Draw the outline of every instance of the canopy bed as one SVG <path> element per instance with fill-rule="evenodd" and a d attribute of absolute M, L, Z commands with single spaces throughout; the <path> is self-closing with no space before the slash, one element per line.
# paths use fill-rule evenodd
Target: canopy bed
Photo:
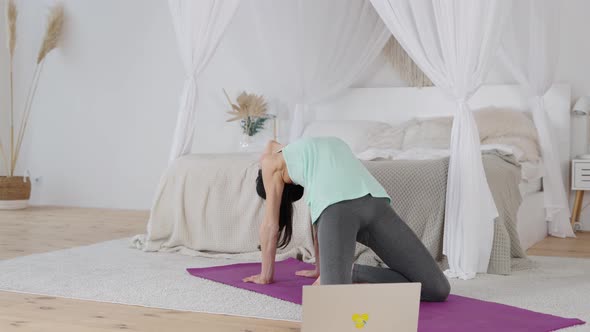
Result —
<path fill-rule="evenodd" d="M 308 120 L 364 120 L 353 125 L 358 130 L 371 125 L 365 121 L 377 121 L 392 125 L 406 125 L 406 121 L 431 116 L 448 116 L 449 129 L 447 155 L 439 155 L 439 161 L 446 157 L 449 165 L 443 168 L 444 194 L 439 197 L 441 222 L 437 224 L 440 252 L 431 252 L 446 258 L 446 275 L 469 280 L 479 272 L 509 273 L 509 267 L 489 270 L 499 249 L 508 251 L 508 259 L 525 256 L 518 241 L 527 245 L 548 233 L 560 237 L 574 236 L 569 220 L 570 215 L 564 183 L 569 156 L 570 100 L 569 86 L 552 84 L 558 49 L 550 46 L 556 43 L 558 1 L 504 1 L 500 0 L 454 1 L 421 0 L 317 1 L 296 0 L 296 13 L 301 28 L 295 42 L 301 51 L 297 88 L 291 119 L 290 139 L 295 139 L 310 132 L 317 124 Z M 261 201 L 254 195 L 239 195 L 247 190 L 252 191 L 256 159 L 251 156 L 190 156 L 198 102 L 198 81 L 200 72 L 206 66 L 239 4 L 238 0 L 169 0 L 170 7 L 186 74 L 169 168 L 163 176 L 154 204 L 146 235 L 136 237 L 135 245 L 144 250 L 181 250 L 187 253 L 256 256 L 256 226 L 261 219 Z M 483 151 L 474 110 L 488 105 L 510 110 L 531 111 L 542 157 L 543 191 L 536 185 L 527 192 L 516 222 L 498 230 L 498 218 L 503 218 L 505 206 L 499 206 L 500 199 L 485 162 L 492 154 L 501 159 L 513 154 L 496 146 Z M 377 56 L 392 35 L 435 86 L 427 88 L 352 89 L 348 88 Z M 493 60 L 499 54 L 521 86 L 481 86 Z M 281 255 L 310 257 L 311 235 L 309 223 L 299 222 L 295 240 Z M 282 28 L 269 15 L 254 17 L 260 34 Z M 268 12 L 278 7 L 277 2 L 260 1 L 261 10 Z M 329 29 L 312 29 L 328 18 L 335 23 Z M 507 229 L 517 226 L 526 237 L 506 235 Z M 305 221 L 307 211 L 300 205 L 298 218 Z M 374 168 L 388 167 L 386 163 L 367 161 Z M 428 129 L 412 128 L 418 135 Z M 504 232 L 503 244 L 499 243 L 500 232 Z M 520 169 L 522 165 L 516 160 L 513 164 Z M 352 135 L 348 130 L 343 136 Z"/>

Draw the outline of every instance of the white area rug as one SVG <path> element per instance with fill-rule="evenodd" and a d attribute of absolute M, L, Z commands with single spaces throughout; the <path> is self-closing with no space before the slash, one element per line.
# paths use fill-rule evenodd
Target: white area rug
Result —
<path fill-rule="evenodd" d="M 162 253 L 147 253 L 128 247 L 131 239 L 120 239 L 96 244 L 0 261 L 0 290 L 20 292 L 79 299 L 199 312 L 218 313 L 242 316 L 298 321 L 302 318 L 300 306 L 269 297 L 190 276 L 185 269 L 189 267 L 202 267 L 231 264 L 237 261 L 201 258 Z M 510 276 L 484 275 L 469 281 L 452 280 L 452 293 L 511 305 L 546 313 L 590 321 L 590 259 L 531 257 L 536 263 L 534 269 L 517 272 Z M 583 325 L 566 331 L 590 331 L 590 325 Z"/>

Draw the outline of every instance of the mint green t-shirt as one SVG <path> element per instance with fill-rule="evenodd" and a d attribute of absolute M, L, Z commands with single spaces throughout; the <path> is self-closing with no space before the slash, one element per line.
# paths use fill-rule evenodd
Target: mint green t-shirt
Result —
<path fill-rule="evenodd" d="M 361 162 L 353 153 L 348 145 L 339 138 L 331 137 L 318 137 L 314 138 L 302 138 L 286 146 L 282 150 L 289 175 L 293 182 L 304 187 L 306 202 L 309 206 L 313 224 L 317 221 L 323 211 L 331 205 L 342 201 L 359 198 L 370 194 L 374 197 L 381 197 L 391 199 L 383 187 L 370 173 Z"/>

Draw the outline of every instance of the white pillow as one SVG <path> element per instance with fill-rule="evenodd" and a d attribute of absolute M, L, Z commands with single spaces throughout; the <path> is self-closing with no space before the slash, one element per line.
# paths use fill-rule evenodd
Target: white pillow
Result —
<path fill-rule="evenodd" d="M 386 124 L 378 125 L 370 129 L 368 133 L 368 148 L 371 149 L 401 150 L 406 129 L 416 123 L 416 120 L 412 119 L 401 124 L 394 126 Z"/>
<path fill-rule="evenodd" d="M 438 117 L 436 118 L 428 118 L 416 119 L 416 122 L 406 128 L 404 138 L 403 137 L 402 149 L 406 150 L 418 148 L 449 149 L 452 124 L 453 119 L 450 117 Z"/>
<path fill-rule="evenodd" d="M 369 147 L 368 138 L 368 133 L 375 128 L 387 128 L 391 126 L 386 123 L 376 121 L 354 120 L 339 120 L 335 121 L 314 121 L 307 125 L 303 133 L 302 137 L 337 137 L 346 142 L 354 153 L 365 151 Z"/>

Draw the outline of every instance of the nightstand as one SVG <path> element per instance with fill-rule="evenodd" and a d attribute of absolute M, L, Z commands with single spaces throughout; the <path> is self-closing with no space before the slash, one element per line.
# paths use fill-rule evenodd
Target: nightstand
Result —
<path fill-rule="evenodd" d="M 571 221 L 574 230 L 579 230 L 580 226 L 579 219 L 583 203 L 584 191 L 590 190 L 590 159 L 574 159 L 572 162 L 572 190 L 576 192 Z"/>

